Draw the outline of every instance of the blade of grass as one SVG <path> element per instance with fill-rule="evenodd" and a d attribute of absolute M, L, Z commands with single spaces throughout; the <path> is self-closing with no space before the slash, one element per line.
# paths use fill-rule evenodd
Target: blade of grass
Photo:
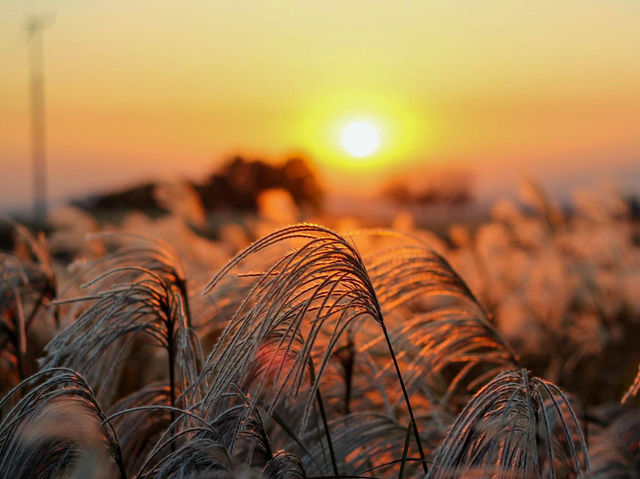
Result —
<path fill-rule="evenodd" d="M 407 459 L 410 440 L 412 427 L 412 423 L 410 423 L 407 428 L 405 439 L 401 464 L 398 477 L 401 479 L 404 477 L 404 473 L 406 464 L 406 459 Z"/>

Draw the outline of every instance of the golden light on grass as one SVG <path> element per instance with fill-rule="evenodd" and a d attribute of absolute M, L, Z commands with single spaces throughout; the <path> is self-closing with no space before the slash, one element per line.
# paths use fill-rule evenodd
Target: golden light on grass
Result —
<path fill-rule="evenodd" d="M 371 123 L 366 121 L 356 121 L 348 124 L 343 131 L 341 138 L 341 142 L 344 149 L 352 156 L 358 158 L 365 158 L 376 152 L 380 143 L 380 135 L 377 127 Z"/>

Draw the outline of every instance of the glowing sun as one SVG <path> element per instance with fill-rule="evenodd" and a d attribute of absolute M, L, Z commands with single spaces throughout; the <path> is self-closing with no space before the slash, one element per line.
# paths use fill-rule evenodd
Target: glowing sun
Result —
<path fill-rule="evenodd" d="M 347 125 L 343 131 L 341 140 L 343 148 L 353 157 L 362 158 L 369 156 L 377 150 L 380 142 L 380 137 L 378 129 L 371 123 L 364 121 L 356 121 Z"/>

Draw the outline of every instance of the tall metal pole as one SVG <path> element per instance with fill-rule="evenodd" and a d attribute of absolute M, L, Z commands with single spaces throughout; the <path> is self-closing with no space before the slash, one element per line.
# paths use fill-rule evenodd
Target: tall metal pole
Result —
<path fill-rule="evenodd" d="M 43 50 L 43 40 L 42 31 L 46 24 L 44 16 L 33 16 L 28 18 L 26 27 L 29 41 L 29 59 L 30 67 L 29 72 L 31 123 L 31 151 L 33 175 L 33 220 L 38 223 L 45 223 L 47 216 L 47 194 L 46 171 L 45 125 L 44 73 Z"/>

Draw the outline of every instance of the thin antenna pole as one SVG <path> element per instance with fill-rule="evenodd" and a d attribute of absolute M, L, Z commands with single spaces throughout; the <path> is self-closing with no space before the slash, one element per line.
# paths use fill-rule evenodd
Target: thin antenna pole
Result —
<path fill-rule="evenodd" d="M 34 15 L 28 18 L 26 27 L 29 41 L 29 59 L 30 67 L 29 71 L 31 126 L 31 152 L 33 175 L 33 220 L 41 224 L 45 222 L 47 217 L 47 194 L 46 171 L 45 126 L 45 116 L 43 42 L 42 32 L 46 24 L 44 17 Z"/>

